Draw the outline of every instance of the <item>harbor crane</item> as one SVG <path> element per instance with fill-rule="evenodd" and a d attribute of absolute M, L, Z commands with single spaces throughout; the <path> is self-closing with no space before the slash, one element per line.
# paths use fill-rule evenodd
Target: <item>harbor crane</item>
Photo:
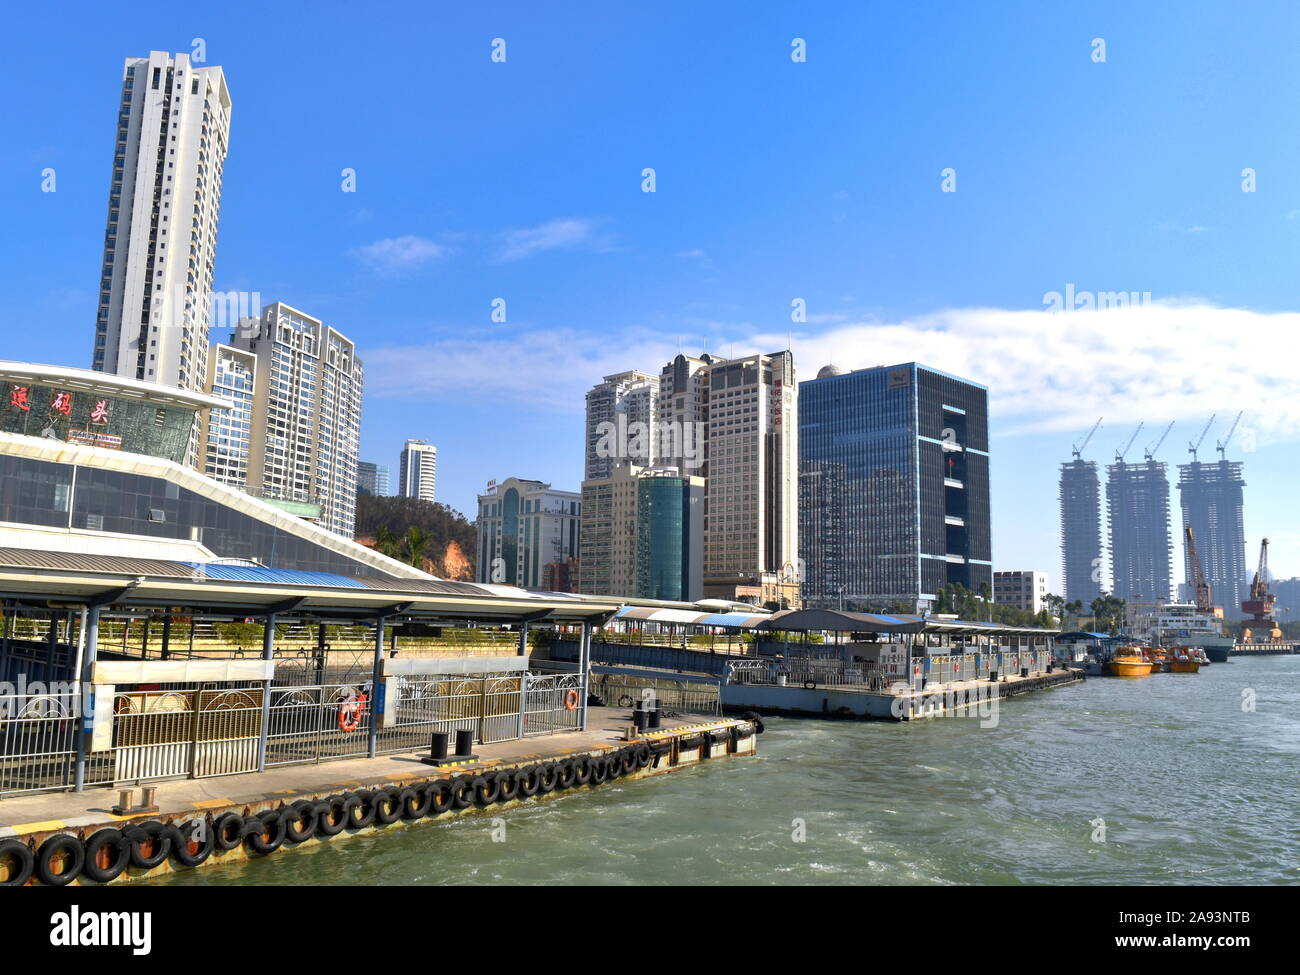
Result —
<path fill-rule="evenodd" d="M 1155 454 L 1160 448 L 1172 429 L 1175 421 L 1171 421 L 1169 425 L 1156 443 L 1154 447 L 1144 450 L 1144 459 L 1149 462 L 1153 460 Z"/>
<path fill-rule="evenodd" d="M 1195 542 L 1194 531 L 1190 525 L 1185 527 L 1185 539 L 1197 610 L 1203 613 L 1214 613 L 1212 589 L 1208 580 L 1204 575 Z"/>
<path fill-rule="evenodd" d="M 1226 451 L 1227 445 L 1233 434 L 1244 412 L 1242 410 L 1237 416 L 1223 441 L 1217 443 L 1216 448 L 1220 455 L 1220 460 L 1226 460 Z M 1267 539 L 1265 539 L 1265 547 L 1267 544 Z"/>
<path fill-rule="evenodd" d="M 1072 447 L 1072 454 L 1075 461 L 1081 460 L 1081 452 L 1085 449 L 1102 422 L 1102 418 L 1100 416 L 1081 444 Z"/>
<path fill-rule="evenodd" d="M 1197 440 L 1193 443 L 1189 443 L 1189 453 L 1191 454 L 1193 463 L 1198 463 L 1198 451 L 1214 421 L 1217 414 L 1212 414 Z"/>
<path fill-rule="evenodd" d="M 1273 642 L 1282 638 L 1282 633 L 1274 617 L 1276 594 L 1270 591 L 1268 579 L 1268 554 L 1269 538 L 1262 539 L 1258 567 L 1250 587 L 1249 598 L 1241 602 L 1241 610 L 1248 616 L 1247 625 L 1243 630 L 1242 641 L 1248 644 L 1252 639 L 1252 634 L 1258 637 L 1260 642 Z"/>
<path fill-rule="evenodd" d="M 1144 425 L 1144 420 L 1138 426 L 1127 445 L 1121 450 L 1117 450 L 1115 456 L 1116 463 L 1124 463 L 1124 457 L 1132 446 Z"/>

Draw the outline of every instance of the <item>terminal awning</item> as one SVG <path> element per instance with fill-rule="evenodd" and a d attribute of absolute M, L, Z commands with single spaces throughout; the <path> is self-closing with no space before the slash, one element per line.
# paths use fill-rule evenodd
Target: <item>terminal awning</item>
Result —
<path fill-rule="evenodd" d="M 996 636 L 1013 635 L 1053 635 L 1056 631 L 1036 628 L 1011 626 L 987 622 L 937 618 L 903 614 L 892 615 L 860 613 L 831 610 L 809 609 L 793 611 L 767 618 L 757 629 L 799 632 L 823 631 L 844 633 L 943 634 L 983 634 Z"/>

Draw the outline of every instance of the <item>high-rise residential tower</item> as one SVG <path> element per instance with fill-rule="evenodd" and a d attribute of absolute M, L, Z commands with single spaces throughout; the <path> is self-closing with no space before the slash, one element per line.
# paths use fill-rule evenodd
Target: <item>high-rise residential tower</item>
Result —
<path fill-rule="evenodd" d="M 1149 459 L 1131 464 L 1118 460 L 1108 466 L 1107 496 L 1113 585 L 1112 594 L 1127 601 L 1132 606 L 1152 606 L 1169 601 L 1171 594 L 1171 545 L 1168 477 L 1166 463 Z"/>
<path fill-rule="evenodd" d="M 659 380 L 649 374 L 633 370 L 607 376 L 586 394 L 585 479 L 607 477 L 619 464 L 628 463 L 644 466 L 655 463 L 656 458 L 654 432 L 657 428 L 657 405 Z"/>
<path fill-rule="evenodd" d="M 1086 608 L 1101 595 L 1103 567 L 1102 545 L 1101 497 L 1097 463 L 1077 458 L 1060 466 L 1059 495 L 1064 598 L 1070 601 L 1081 601 Z"/>
<path fill-rule="evenodd" d="M 977 592 L 992 587 L 987 388 L 916 363 L 847 371 L 829 365 L 799 387 L 800 532 L 805 606 L 854 610 L 928 609 L 943 585 L 958 584 Z M 827 516 L 826 505 L 838 508 L 834 516 Z"/>
<path fill-rule="evenodd" d="M 1179 488 L 1183 527 L 1192 529 L 1202 571 L 1210 585 L 1214 603 L 1223 609 L 1226 618 L 1241 618 L 1241 602 L 1248 594 L 1243 511 L 1243 489 L 1245 485 L 1241 463 L 1224 460 L 1205 463 L 1197 461 L 1179 466 Z M 1184 551 L 1184 578 L 1190 587 L 1194 585 L 1195 574 L 1191 565 L 1189 551 Z"/>
<path fill-rule="evenodd" d="M 210 388 L 221 390 L 256 377 L 246 445 L 235 445 L 241 424 L 228 410 L 211 410 L 203 433 L 204 469 L 234 471 L 223 457 L 225 451 L 247 450 L 246 490 L 303 516 L 318 519 L 325 528 L 350 538 L 354 528 L 360 420 L 364 372 L 353 343 L 342 334 L 309 315 L 278 301 L 265 307 L 260 317 L 241 322 L 228 345 L 214 346 Z"/>
<path fill-rule="evenodd" d="M 400 457 L 399 470 L 399 484 L 398 497 L 418 498 L 431 502 L 436 501 L 436 446 L 419 439 L 407 439 Z"/>
<path fill-rule="evenodd" d="M 389 496 L 390 468 L 386 465 L 381 465 L 369 462 L 359 461 L 358 466 L 357 493 L 375 496 Z"/>
<path fill-rule="evenodd" d="M 478 495 L 477 581 L 539 589 L 547 586 L 547 567 L 578 557 L 579 551 L 579 526 L 582 513 L 582 495 L 576 492 L 556 490 L 544 482 L 510 477 L 500 482 L 490 482 L 484 494 Z"/>
<path fill-rule="evenodd" d="M 94 369 L 189 390 L 202 390 L 207 375 L 208 333 L 223 172 L 230 126 L 231 100 L 221 67 L 195 67 L 187 55 L 154 51 L 146 58 L 129 58 L 125 61 L 117 126 L 92 361 Z"/>

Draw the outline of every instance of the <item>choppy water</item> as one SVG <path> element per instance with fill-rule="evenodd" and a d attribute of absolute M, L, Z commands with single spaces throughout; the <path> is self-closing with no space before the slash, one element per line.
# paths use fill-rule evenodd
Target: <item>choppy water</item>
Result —
<path fill-rule="evenodd" d="M 349 839 L 237 867 L 185 873 L 159 882 L 178 884 L 796 884 L 875 883 L 1177 884 L 1300 884 L 1300 657 L 1270 657 L 1214 665 L 1196 675 L 1158 675 L 1143 679 L 1099 679 L 1003 703 L 997 728 L 981 728 L 978 719 L 937 719 L 903 725 L 768 718 L 757 759 L 730 760 L 534 804 L 504 813 L 505 841 L 493 842 L 493 818 L 481 816 Z M 1246 690 L 1257 697 L 1254 713 L 1241 707 Z M 1096 819 L 1105 820 L 1105 842 L 1094 841 Z M 795 842 L 796 819 L 806 823 L 804 842 Z"/>

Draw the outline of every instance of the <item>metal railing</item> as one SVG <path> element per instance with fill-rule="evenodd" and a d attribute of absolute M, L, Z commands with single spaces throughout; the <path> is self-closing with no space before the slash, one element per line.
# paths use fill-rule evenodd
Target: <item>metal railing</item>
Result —
<path fill-rule="evenodd" d="M 720 695 L 720 682 L 716 680 L 693 680 L 668 674 L 652 676 L 614 672 L 614 668 L 593 668 L 591 679 L 591 693 L 604 700 L 608 707 L 631 707 L 637 702 L 657 702 L 659 706 L 671 714 L 695 714 L 713 716 L 721 714 Z"/>
<path fill-rule="evenodd" d="M 15 695 L 0 699 L 0 797 L 63 788 L 71 783 L 76 759 L 76 736 L 81 710 L 79 695 L 69 693 Z"/>

